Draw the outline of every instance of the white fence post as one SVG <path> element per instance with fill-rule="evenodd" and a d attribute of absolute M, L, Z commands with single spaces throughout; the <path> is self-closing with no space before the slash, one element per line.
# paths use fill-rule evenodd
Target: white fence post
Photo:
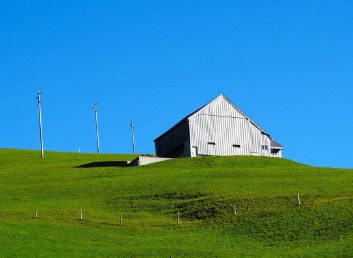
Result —
<path fill-rule="evenodd" d="M 297 197 L 298 205 L 301 205 L 300 196 L 298 192 Z"/>

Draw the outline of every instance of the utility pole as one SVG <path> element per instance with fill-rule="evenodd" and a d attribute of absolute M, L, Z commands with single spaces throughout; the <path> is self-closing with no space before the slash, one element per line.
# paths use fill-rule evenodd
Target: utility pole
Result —
<path fill-rule="evenodd" d="M 96 100 L 94 103 L 95 118 L 96 126 L 96 130 L 97 146 L 97 152 L 99 155 L 100 151 L 100 147 L 99 136 L 98 119 L 98 110 Z"/>
<path fill-rule="evenodd" d="M 133 152 L 135 155 L 135 144 L 134 129 L 134 121 L 132 120 L 130 124 L 132 135 L 132 144 Z"/>
<path fill-rule="evenodd" d="M 44 149 L 43 138 L 42 121 L 41 104 L 41 93 L 39 90 L 37 93 L 38 108 L 39 120 L 40 137 L 41 154 L 41 158 L 44 158 Z"/>

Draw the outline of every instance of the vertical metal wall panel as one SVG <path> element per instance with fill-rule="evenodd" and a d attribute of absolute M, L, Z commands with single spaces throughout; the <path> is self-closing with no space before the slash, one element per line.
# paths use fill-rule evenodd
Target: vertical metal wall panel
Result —
<path fill-rule="evenodd" d="M 270 139 L 268 135 L 262 133 L 263 131 L 259 128 L 247 117 L 236 109 L 234 107 L 231 103 L 222 98 L 218 98 L 191 116 L 189 117 L 190 139 L 190 146 L 194 146 L 198 148 L 199 155 L 219 155 L 223 156 L 234 155 L 249 155 L 253 154 L 260 155 L 269 155 Z M 262 146 L 268 146 L 267 149 L 262 149 Z"/>
<path fill-rule="evenodd" d="M 190 136 L 189 135 L 189 127 L 187 121 L 186 121 L 168 131 L 158 138 L 155 141 L 156 154 L 160 157 L 168 157 L 185 156 L 189 155 L 190 151 L 190 147 L 186 148 L 188 144 Z"/>

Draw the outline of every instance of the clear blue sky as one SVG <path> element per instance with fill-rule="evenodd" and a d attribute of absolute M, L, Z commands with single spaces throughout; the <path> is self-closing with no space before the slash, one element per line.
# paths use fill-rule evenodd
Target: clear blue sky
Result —
<path fill-rule="evenodd" d="M 84 0 L 57 1 L 38 0 L 0 1 L 0 78 L 2 117 L 0 139 L 0 148 L 40 149 L 36 96 L 37 89 L 42 91 L 44 143 L 46 150 L 81 152 L 95 152 L 96 146 L 93 102 L 98 101 L 101 148 L 102 153 L 131 153 L 130 119 L 135 121 L 136 149 L 138 153 L 154 153 L 154 139 L 185 116 L 223 93 L 286 148 L 284 157 L 311 165 L 353 168 L 353 1 L 298 0 L 288 1 L 202 1 L 158 0 L 154 1 Z"/>

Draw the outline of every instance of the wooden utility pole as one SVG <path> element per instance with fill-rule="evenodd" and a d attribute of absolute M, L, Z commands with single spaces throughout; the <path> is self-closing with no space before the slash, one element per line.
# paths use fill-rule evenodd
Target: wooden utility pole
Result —
<path fill-rule="evenodd" d="M 132 136 L 132 146 L 133 152 L 135 155 L 136 150 L 135 148 L 135 144 L 134 129 L 134 121 L 132 120 L 130 124 Z"/>
<path fill-rule="evenodd" d="M 41 104 L 42 100 L 41 102 L 41 93 L 39 90 L 37 93 L 38 108 L 39 120 L 40 139 L 41 153 L 41 158 L 44 158 L 44 147 L 43 138 L 42 121 Z"/>
<path fill-rule="evenodd" d="M 98 110 L 96 100 L 94 103 L 95 119 L 96 127 L 96 131 L 97 147 L 97 152 L 99 155 L 100 151 L 100 147 L 99 134 L 98 117 Z"/>

